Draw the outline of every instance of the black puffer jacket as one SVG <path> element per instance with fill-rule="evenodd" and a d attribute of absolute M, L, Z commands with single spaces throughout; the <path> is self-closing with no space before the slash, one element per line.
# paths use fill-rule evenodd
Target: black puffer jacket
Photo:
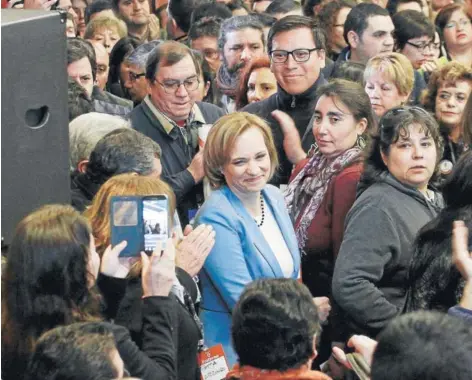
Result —
<path fill-rule="evenodd" d="M 277 110 L 285 111 L 294 121 L 301 137 L 304 136 L 307 129 L 311 129 L 309 123 L 313 114 L 316 103 L 316 91 L 322 85 L 328 83 L 321 72 L 316 82 L 304 93 L 297 95 L 293 95 L 289 94 L 279 86 L 277 93 L 265 100 L 247 105 L 242 110 L 259 116 L 267 121 L 271 127 L 279 159 L 279 163 L 280 167 L 271 182 L 273 185 L 287 184 L 292 170 L 292 165 L 288 159 L 283 148 L 283 141 L 284 135 L 278 123 L 271 115 L 272 111 Z M 314 140 L 312 133 L 308 133 L 306 138 L 303 141 L 303 148 L 307 152 Z"/>

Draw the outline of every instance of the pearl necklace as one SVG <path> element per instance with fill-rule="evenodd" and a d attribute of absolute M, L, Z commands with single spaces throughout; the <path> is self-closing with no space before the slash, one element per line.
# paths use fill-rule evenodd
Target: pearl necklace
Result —
<path fill-rule="evenodd" d="M 257 222 L 256 218 L 255 221 L 258 227 L 261 227 L 263 225 L 265 217 L 265 205 L 264 200 L 262 194 L 260 196 L 261 214 L 262 216 L 260 222 Z"/>

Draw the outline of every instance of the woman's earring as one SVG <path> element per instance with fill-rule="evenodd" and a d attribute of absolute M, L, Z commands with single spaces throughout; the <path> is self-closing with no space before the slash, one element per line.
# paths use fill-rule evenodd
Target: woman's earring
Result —
<path fill-rule="evenodd" d="M 358 135 L 357 138 L 356 143 L 356 147 L 360 149 L 360 150 L 364 150 L 367 144 L 365 139 L 362 135 Z"/>
<path fill-rule="evenodd" d="M 312 157 L 317 154 L 319 153 L 319 148 L 316 142 L 314 142 L 311 146 L 309 150 L 307 155 L 308 157 Z"/>

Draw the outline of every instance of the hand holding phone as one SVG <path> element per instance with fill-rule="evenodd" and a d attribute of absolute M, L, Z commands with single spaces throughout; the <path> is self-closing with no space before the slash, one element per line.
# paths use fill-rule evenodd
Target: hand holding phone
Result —
<path fill-rule="evenodd" d="M 142 269 L 142 279 L 143 297 L 160 296 L 168 297 L 175 279 L 175 248 L 170 237 L 165 243 L 165 249 L 163 242 L 158 242 L 156 248 L 150 257 L 145 253 L 141 251 Z"/>
<path fill-rule="evenodd" d="M 138 258 L 130 257 L 119 257 L 121 253 L 127 245 L 127 241 L 122 241 L 121 243 L 112 248 L 111 244 L 108 246 L 103 255 L 101 260 L 100 271 L 103 274 L 109 277 L 118 278 L 126 278 L 131 268 L 136 262 Z"/>
<path fill-rule="evenodd" d="M 170 234 L 172 224 L 169 215 L 169 203 L 166 195 L 154 195 L 150 196 L 115 196 L 111 198 L 110 214 L 111 243 L 114 246 L 126 239 L 127 244 L 120 254 L 121 257 L 139 257 L 141 251 L 146 252 L 149 256 L 156 248 L 158 243 L 165 244 Z"/>

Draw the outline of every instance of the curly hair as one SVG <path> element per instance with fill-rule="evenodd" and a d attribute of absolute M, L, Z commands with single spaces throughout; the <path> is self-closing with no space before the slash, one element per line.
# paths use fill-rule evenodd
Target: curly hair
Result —
<path fill-rule="evenodd" d="M 333 35 L 332 31 L 335 26 L 338 15 L 340 11 L 344 8 L 354 8 L 357 4 L 352 0 L 335 0 L 324 4 L 317 15 L 318 23 L 324 27 L 326 33 L 327 41 L 326 45 L 328 50 L 328 54 L 332 54 L 333 39 Z"/>
<path fill-rule="evenodd" d="M 382 158 L 382 153 L 388 156 L 392 145 L 396 143 L 401 136 L 409 135 L 408 129 L 411 124 L 419 124 L 424 130 L 426 135 L 433 139 L 437 153 L 437 165 L 443 154 L 443 140 L 441 136 L 438 124 L 431 114 L 419 107 L 411 107 L 407 106 L 393 108 L 385 113 L 380 120 L 378 126 L 378 132 L 372 136 L 368 149 L 368 153 L 365 159 L 364 168 L 364 173 L 361 179 L 364 189 L 373 184 L 379 181 L 381 174 L 389 170 L 388 169 Z"/>
<path fill-rule="evenodd" d="M 42 333 L 60 325 L 66 325 L 75 322 L 99 319 L 99 298 L 89 287 L 94 275 L 89 272 L 89 251 L 91 236 L 91 230 L 87 220 L 70 206 L 62 205 L 47 205 L 25 217 L 17 226 L 7 257 L 7 262 L 2 281 L 2 353 L 8 357 L 6 361 L 12 370 L 20 363 L 26 363 L 26 359 L 32 351 L 36 341 Z M 2 366 L 6 363 L 2 359 Z"/>
<path fill-rule="evenodd" d="M 472 69 L 456 61 L 451 62 L 449 62 L 439 69 L 434 71 L 431 75 L 428 85 L 428 88 L 423 92 L 422 99 L 422 103 L 425 108 L 426 109 L 431 112 L 435 112 L 437 94 L 440 87 L 444 84 L 449 84 L 453 86 L 457 81 L 469 81 L 472 86 Z"/>
<path fill-rule="evenodd" d="M 314 355 L 314 337 L 319 335 L 321 329 L 319 322 L 318 312 L 308 288 L 294 279 L 261 279 L 253 282 L 246 287 L 232 312 L 232 341 L 241 366 L 248 365 L 256 368 L 281 371 L 298 368 L 306 363 Z"/>

